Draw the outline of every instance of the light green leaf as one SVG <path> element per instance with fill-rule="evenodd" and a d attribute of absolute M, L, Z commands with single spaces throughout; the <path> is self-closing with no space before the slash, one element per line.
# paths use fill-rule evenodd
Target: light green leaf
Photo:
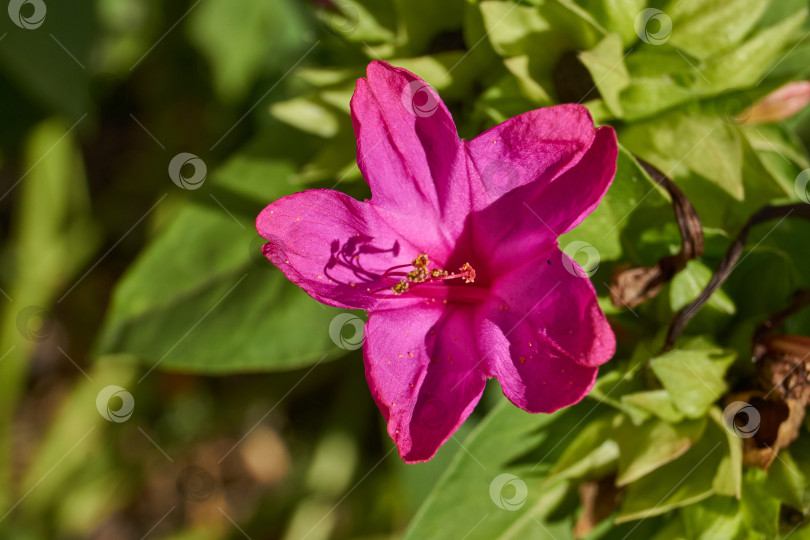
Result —
<path fill-rule="evenodd" d="M 619 447 L 615 441 L 614 426 L 619 418 L 618 414 L 612 413 L 594 418 L 581 428 L 563 454 L 557 461 L 551 472 L 552 477 L 569 478 L 581 478 L 585 476 L 598 475 L 600 471 L 615 467 L 615 463 L 619 455 Z"/>
<path fill-rule="evenodd" d="M 647 474 L 683 455 L 702 435 L 706 427 L 706 419 L 700 419 L 673 424 L 655 419 L 646 422 L 638 427 L 625 419 L 616 428 L 615 438 L 619 445 L 619 467 L 616 484 L 620 486 L 632 483 Z"/>
<path fill-rule="evenodd" d="M 670 43 L 698 59 L 704 59 L 733 46 L 743 40 L 772 2 L 771 0 L 680 0 L 672 2 L 671 8 L 664 8 L 665 13 L 673 20 L 673 28 Z"/>
<path fill-rule="evenodd" d="M 291 0 L 266 0 L 259 2 L 231 2 L 227 0 L 207 0 L 189 14 L 189 30 L 191 39 L 211 62 L 216 86 L 221 96 L 229 101 L 243 98 L 263 70 L 286 69 L 288 59 L 295 61 L 296 56 L 305 50 L 306 23 Z"/>
<path fill-rule="evenodd" d="M 622 46 L 629 46 L 638 40 L 634 24 L 635 18 L 648 4 L 648 0 L 585 0 L 584 5 L 588 12 L 610 32 L 620 34 Z"/>
<path fill-rule="evenodd" d="M 691 348 L 693 349 L 675 349 L 650 361 L 650 366 L 662 385 L 669 393 L 676 407 L 688 418 L 698 418 L 706 414 L 709 408 L 724 392 L 727 388 L 725 373 L 735 357 L 735 353 L 719 349 Z"/>
<path fill-rule="evenodd" d="M 724 430 L 713 422 L 708 422 L 703 436 L 682 456 L 642 477 L 628 486 L 617 522 L 621 523 L 663 514 L 680 507 L 696 503 L 717 493 L 716 484 L 724 484 L 727 480 L 721 477 L 728 475 L 729 471 L 724 469 L 718 470 L 724 459 L 728 459 L 729 451 Z"/>
<path fill-rule="evenodd" d="M 682 413 L 676 409 L 669 393 L 666 390 L 661 389 L 632 393 L 621 396 L 621 404 L 626 407 L 631 407 L 645 411 L 652 415 L 656 416 L 665 422 L 676 423 L 682 421 L 684 417 Z"/>
<path fill-rule="evenodd" d="M 524 538 L 570 539 L 573 521 L 569 516 L 550 524 L 549 516 L 567 494 L 567 482 L 548 480 L 548 473 L 567 445 L 573 440 L 571 429 L 595 407 L 592 403 L 586 403 L 549 415 L 531 415 L 503 399 L 462 443 L 459 451 L 409 526 L 404 538 L 410 540 L 425 538 L 453 538 L 467 535 L 467 540 L 502 540 Z"/>
<path fill-rule="evenodd" d="M 231 192 L 205 193 L 207 186 L 198 191 L 205 206 L 194 203 L 183 208 L 177 216 L 146 249 L 117 286 L 97 347 L 100 352 L 125 352 L 139 356 L 148 367 L 222 373 L 237 371 L 293 369 L 342 352 L 329 338 L 329 324 L 337 312 L 318 303 L 292 284 L 260 254 L 261 243 L 253 228 L 253 218 L 263 206 L 296 189 L 287 182 L 293 171 L 283 164 L 236 157 L 214 175 L 213 184 L 230 188 Z"/>
<path fill-rule="evenodd" d="M 671 308 L 673 312 L 679 311 L 698 297 L 712 277 L 713 271 L 704 264 L 696 260 L 690 260 L 682 271 L 676 274 L 671 283 L 669 291 Z M 718 290 L 711 297 L 705 305 L 727 315 L 733 315 L 736 311 L 733 302 L 724 291 Z"/>
<path fill-rule="evenodd" d="M 605 103 L 614 115 L 620 118 L 624 115 L 620 99 L 620 93 L 630 85 L 630 78 L 624 62 L 624 53 L 621 40 L 618 34 L 609 34 L 592 49 L 579 54 L 579 58 L 590 73 Z"/>
<path fill-rule="evenodd" d="M 270 111 L 273 116 L 297 128 L 324 138 L 330 138 L 336 135 L 339 129 L 339 121 L 335 112 L 321 103 L 315 98 L 298 97 L 271 105 Z"/>

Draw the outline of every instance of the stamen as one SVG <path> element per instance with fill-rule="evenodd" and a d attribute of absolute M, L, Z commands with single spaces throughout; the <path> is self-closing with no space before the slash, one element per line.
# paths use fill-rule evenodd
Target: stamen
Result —
<path fill-rule="evenodd" d="M 460 268 L 458 273 L 451 274 L 447 271 L 440 268 L 428 269 L 429 260 L 427 254 L 419 254 L 412 262 L 413 270 L 405 274 L 405 279 L 402 279 L 393 286 L 391 288 L 395 294 L 399 295 L 408 291 L 412 285 L 435 282 L 453 279 L 463 279 L 465 283 L 473 283 L 476 276 L 476 272 L 470 264 L 466 263 Z M 402 275 L 402 272 L 392 272 L 394 270 L 408 265 L 400 265 L 391 268 L 384 273 L 382 277 L 387 278 L 396 275 Z"/>

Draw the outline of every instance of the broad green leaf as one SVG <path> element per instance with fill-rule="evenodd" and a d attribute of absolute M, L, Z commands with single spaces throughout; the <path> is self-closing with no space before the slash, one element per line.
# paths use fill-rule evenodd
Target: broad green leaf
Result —
<path fill-rule="evenodd" d="M 619 446 L 619 466 L 616 484 L 620 486 L 628 484 L 683 455 L 702 435 L 706 427 L 705 418 L 673 424 L 655 419 L 650 420 L 638 427 L 627 420 L 619 424 L 614 436 Z"/>
<path fill-rule="evenodd" d="M 551 522 L 550 516 L 555 507 L 563 500 L 567 492 L 567 482 L 548 480 L 548 473 L 567 445 L 571 443 L 576 429 L 586 421 L 595 407 L 590 401 L 550 415 L 531 415 L 503 399 L 463 442 L 459 441 L 461 448 L 410 525 L 405 535 L 406 540 L 426 538 L 453 538 L 467 535 L 468 540 L 500 540 L 526 538 L 571 538 L 572 520 L 570 516 Z"/>
<path fill-rule="evenodd" d="M 697 298 L 711 279 L 714 272 L 698 260 L 690 260 L 682 271 L 678 272 L 671 281 L 669 289 L 670 305 L 673 312 L 678 312 Z M 723 290 L 719 289 L 709 299 L 696 317 L 692 324 L 701 328 L 715 328 L 728 322 L 728 317 L 735 314 L 736 310 L 733 302 Z M 722 316 L 718 320 L 715 316 L 718 312 Z"/>
<path fill-rule="evenodd" d="M 776 538 L 779 532 L 780 502 L 769 495 L 766 485 L 769 474 L 757 468 L 747 468 L 743 477 L 741 502 L 745 525 L 749 530 L 767 538 Z"/>
<path fill-rule="evenodd" d="M 620 94 L 630 83 L 630 78 L 626 67 L 623 61 L 624 55 L 621 39 L 618 34 L 609 34 L 592 49 L 579 54 L 579 59 L 589 71 L 605 103 L 614 115 L 620 118 L 624 115 L 620 99 Z"/>
<path fill-rule="evenodd" d="M 744 514 L 739 510 L 740 502 L 730 497 L 720 496 L 714 496 L 695 504 L 686 506 L 680 512 L 683 518 L 688 538 L 699 540 L 709 540 L 717 538 L 729 538 L 741 539 L 750 537 L 744 534 L 743 527 Z M 755 536 L 756 539 L 762 536 Z"/>
<path fill-rule="evenodd" d="M 620 141 L 632 152 L 640 156 L 677 181 L 680 176 L 685 176 L 683 167 L 712 182 L 737 200 L 742 200 L 744 196 L 742 171 L 743 159 L 742 146 L 739 133 L 719 118 L 705 114 L 684 114 L 675 110 L 659 118 L 630 125 L 620 132 Z M 699 215 L 710 215 L 713 202 L 704 198 L 690 197 Z M 685 189 L 687 196 L 692 194 Z"/>
<path fill-rule="evenodd" d="M 551 472 L 553 477 L 570 478 L 581 478 L 585 476 L 598 476 L 600 470 L 603 474 L 613 464 L 614 469 L 616 460 L 619 456 L 619 447 L 615 440 L 614 428 L 619 416 L 614 413 L 600 415 L 590 420 L 587 425 L 581 426 L 573 441 L 568 446 L 563 454 L 557 461 Z"/>
<path fill-rule="evenodd" d="M 146 366 L 220 373 L 248 370 L 294 369 L 341 351 L 329 338 L 330 322 L 337 312 L 316 302 L 291 283 L 260 255 L 261 242 L 253 229 L 253 218 L 263 206 L 294 189 L 288 182 L 292 170 L 283 164 L 236 157 L 215 174 L 211 183 L 232 190 L 205 193 L 207 186 L 198 191 L 202 204 L 189 204 L 177 216 L 146 249 L 118 285 L 96 348 L 101 352 L 126 352 L 140 357 Z"/>
<path fill-rule="evenodd" d="M 629 46 L 638 40 L 634 24 L 637 14 L 647 7 L 648 0 L 585 0 L 584 5 L 585 9 L 610 32 L 616 33 L 621 36 L 621 43 L 625 46 Z"/>
<path fill-rule="evenodd" d="M 729 445 L 724 430 L 714 422 L 709 422 L 703 435 L 687 452 L 680 457 L 642 477 L 628 486 L 619 515 L 616 519 L 618 523 L 646 518 L 666 513 L 674 509 L 696 503 L 724 490 L 717 490 L 718 485 L 723 488 L 731 481 L 726 477 L 731 473 L 723 464 L 729 460 Z"/>
<path fill-rule="evenodd" d="M 712 404 L 720 398 L 727 388 L 725 373 L 735 357 L 734 353 L 720 349 L 675 349 L 650 361 L 650 366 L 662 385 L 669 393 L 676 407 L 688 418 L 698 418 L 704 415 Z"/>
<path fill-rule="evenodd" d="M 673 22 L 672 34 L 670 40 L 672 44 L 698 59 L 704 59 L 733 46 L 743 40 L 772 2 L 771 0 L 679 0 L 672 2 L 671 7 L 663 9 Z"/>
<path fill-rule="evenodd" d="M 675 408 L 673 401 L 669 393 L 664 389 L 632 393 L 621 396 L 621 402 L 624 407 L 631 407 L 643 410 L 667 422 L 674 423 L 681 422 L 684 418 L 683 414 Z"/>
<path fill-rule="evenodd" d="M 810 464 L 810 454 L 807 450 L 810 446 L 805 438 L 801 438 L 792 444 L 789 449 L 780 451 L 777 458 L 769 469 L 765 488 L 770 496 L 774 497 L 801 511 L 807 511 L 810 507 L 810 484 L 807 465 Z M 793 457 L 794 452 L 799 459 Z"/>
<path fill-rule="evenodd" d="M 564 246 L 575 240 L 583 241 L 592 245 L 598 250 L 601 260 L 615 260 L 630 261 L 637 264 L 652 264 L 658 257 L 666 255 L 667 251 L 659 251 L 652 253 L 642 253 L 638 251 L 638 237 L 646 231 L 662 228 L 662 224 L 672 219 L 671 206 L 660 187 L 652 181 L 626 149 L 620 148 L 617 166 L 617 173 L 611 186 L 597 209 L 572 231 L 560 237 L 560 245 Z M 678 233 L 673 231 L 676 239 Z"/>
<path fill-rule="evenodd" d="M 208 0 L 190 12 L 189 29 L 191 39 L 209 60 L 213 68 L 214 80 L 220 95 L 227 100 L 237 100 L 243 98 L 262 71 L 280 70 L 282 74 L 288 67 L 288 61 L 296 62 L 297 56 L 306 51 L 305 32 L 308 26 L 291 0 L 266 0 L 259 2 L 230 2 L 226 0 Z"/>
<path fill-rule="evenodd" d="M 761 79 L 767 76 L 769 71 L 788 51 L 793 43 L 802 37 L 798 33 L 807 16 L 807 9 L 798 15 L 766 29 L 759 31 L 739 46 L 731 49 L 723 54 L 714 56 L 706 61 L 705 68 L 701 69 L 703 76 L 697 81 L 696 90 L 705 95 L 712 95 L 728 89 L 739 89 L 754 86 L 761 82 Z"/>
<path fill-rule="evenodd" d="M 336 113 L 315 98 L 298 97 L 271 105 L 270 111 L 273 116 L 297 128 L 324 138 L 334 137 L 338 132 L 340 126 Z"/>

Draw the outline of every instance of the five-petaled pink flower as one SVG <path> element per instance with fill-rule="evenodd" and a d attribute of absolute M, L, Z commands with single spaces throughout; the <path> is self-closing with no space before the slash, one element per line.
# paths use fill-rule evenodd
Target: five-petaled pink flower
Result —
<path fill-rule="evenodd" d="M 314 189 L 287 196 L 267 206 L 257 218 L 256 229 L 267 241 L 262 252 L 292 281 L 314 298 L 328 305 L 368 311 L 363 352 L 367 381 L 403 459 L 408 462 L 428 461 L 469 415 L 481 397 L 487 378 L 497 377 L 506 396 L 522 410 L 547 413 L 580 401 L 592 387 L 600 364 L 609 360 L 615 352 L 615 337 L 597 303 L 594 288 L 577 264 L 558 249 L 557 236 L 572 229 L 594 210 L 611 183 L 616 170 L 617 141 L 610 127 L 595 128 L 587 110 L 577 105 L 562 105 L 531 111 L 504 122 L 469 141 L 459 139 L 454 122 L 438 95 L 416 75 L 379 61 L 369 64 L 366 79 L 359 79 L 350 105 L 358 146 L 358 164 L 371 189 L 372 199 L 360 202 L 338 191 Z"/>

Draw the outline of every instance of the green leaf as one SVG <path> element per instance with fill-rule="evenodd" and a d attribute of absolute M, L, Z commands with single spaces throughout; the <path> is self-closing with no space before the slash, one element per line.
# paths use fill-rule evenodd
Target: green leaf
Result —
<path fill-rule="evenodd" d="M 630 125 L 620 132 L 620 140 L 629 150 L 645 159 L 676 180 L 684 176 L 683 167 L 712 182 L 737 200 L 742 200 L 744 196 L 742 169 L 743 163 L 742 145 L 738 131 L 716 116 L 705 115 L 687 115 L 675 110 L 659 118 Z M 698 197 L 691 197 L 690 191 L 684 188 L 700 215 L 710 215 L 714 209 L 713 201 Z"/>
<path fill-rule="evenodd" d="M 667 513 L 674 509 L 696 503 L 724 490 L 725 485 L 734 480 L 729 478 L 731 471 L 722 465 L 729 461 L 729 448 L 725 430 L 713 422 L 708 422 L 703 436 L 687 452 L 677 459 L 642 477 L 628 486 L 620 513 L 616 519 L 618 523 L 646 518 Z"/>
<path fill-rule="evenodd" d="M 723 54 L 715 56 L 706 61 L 706 67 L 702 69 L 703 77 L 697 81 L 696 89 L 705 95 L 715 94 L 725 90 L 745 88 L 757 85 L 768 73 L 771 68 L 787 53 L 791 46 L 800 36 L 796 35 L 807 17 L 807 9 L 798 15 L 766 29 L 759 31 L 739 46 L 731 49 Z"/>
<path fill-rule="evenodd" d="M 336 112 L 327 107 L 316 98 L 299 97 L 271 105 L 270 111 L 273 116 L 301 130 L 326 138 L 334 137 L 338 132 L 340 126 Z"/>
<path fill-rule="evenodd" d="M 704 59 L 738 44 L 751 30 L 772 2 L 772 0 L 679 0 L 672 3 L 671 7 L 664 10 L 674 23 L 670 43 L 698 59 Z"/>
<path fill-rule="evenodd" d="M 100 352 L 126 352 L 140 357 L 146 365 L 200 372 L 221 373 L 249 370 L 273 370 L 294 369 L 340 352 L 329 336 L 329 324 L 337 312 L 318 303 L 292 284 L 260 254 L 261 241 L 253 229 L 253 218 L 264 205 L 295 189 L 287 180 L 293 172 L 287 165 L 236 157 L 214 175 L 214 185 L 232 190 L 207 194 L 204 188 L 198 192 L 204 205 L 188 204 L 146 249 L 118 285 L 96 348 Z"/>
<path fill-rule="evenodd" d="M 585 0 L 584 5 L 586 10 L 591 13 L 594 19 L 600 22 L 608 32 L 620 34 L 622 46 L 627 46 L 631 45 L 638 40 L 634 24 L 635 18 L 648 4 L 648 0 Z"/>
<path fill-rule="evenodd" d="M 810 480 L 807 473 L 810 462 L 810 441 L 805 437 L 801 437 L 793 443 L 789 449 L 780 451 L 777 458 L 771 466 L 768 472 L 767 479 L 764 486 L 770 496 L 786 503 L 796 509 L 802 511 L 810 510 Z"/>
<path fill-rule="evenodd" d="M 630 85 L 630 78 L 624 62 L 624 52 L 620 36 L 616 34 L 609 34 L 592 49 L 579 54 L 579 59 L 589 71 L 605 103 L 614 115 L 620 118 L 624 115 L 620 99 L 620 93 Z"/>
<path fill-rule="evenodd" d="M 6 10 L 2 14 L 5 20 L 0 48 L 0 70 L 19 87 L 25 97 L 44 107 L 46 111 L 57 112 L 75 120 L 92 111 L 91 94 L 87 90 L 92 72 L 93 37 L 95 32 L 94 2 L 87 0 L 78 0 L 70 3 L 48 3 L 42 26 L 34 29 L 19 28 L 12 23 Z M 32 9 L 32 2 L 19 3 L 21 11 Z"/>
<path fill-rule="evenodd" d="M 644 171 L 626 149 L 620 147 L 617 166 L 617 173 L 611 186 L 597 209 L 572 231 L 560 237 L 560 245 L 564 246 L 575 240 L 584 241 L 596 247 L 602 260 L 619 260 L 640 263 L 644 261 L 651 263 L 658 257 L 667 254 L 666 249 L 652 253 L 643 253 L 638 250 L 638 239 L 644 232 L 661 228 L 672 215 L 671 206 L 661 189 Z M 676 231 L 674 231 L 674 242 L 679 242 Z"/>
<path fill-rule="evenodd" d="M 698 418 L 706 414 L 709 408 L 726 390 L 725 372 L 734 360 L 735 353 L 716 348 L 681 348 L 669 352 L 650 361 L 650 366 L 662 385 L 669 393 L 677 409 L 689 418 Z"/>
<path fill-rule="evenodd" d="M 707 285 L 713 273 L 707 266 L 697 260 L 692 260 L 687 263 L 686 268 L 680 272 L 673 278 L 670 290 L 670 304 L 673 311 L 678 311 L 693 301 Z M 707 304 L 724 313 L 732 316 L 735 312 L 734 304 L 722 290 L 718 290 L 710 299 Z"/>
<path fill-rule="evenodd" d="M 230 2 L 226 0 L 208 0 L 191 12 L 189 23 L 190 37 L 212 64 L 215 84 L 220 95 L 229 101 L 243 98 L 262 71 L 285 70 L 305 49 L 306 25 L 295 3 L 290 0 L 266 0 L 259 2 Z"/>
<path fill-rule="evenodd" d="M 620 486 L 632 483 L 647 474 L 683 455 L 704 433 L 706 426 L 705 417 L 700 419 L 673 424 L 655 419 L 650 420 L 639 426 L 635 425 L 626 419 L 618 425 L 615 435 L 619 445 L 619 466 L 616 484 Z"/>
<path fill-rule="evenodd" d="M 596 407 L 588 402 L 548 415 L 531 415 L 502 399 L 464 442 L 459 443 L 462 447 L 416 515 L 405 534 L 405 540 L 428 538 L 453 538 L 465 536 L 469 540 L 502 540 L 518 538 L 571 538 L 572 516 L 552 520 L 551 513 L 567 494 L 567 482 L 549 479 L 548 472 L 571 440 L 572 426 L 579 426 Z M 513 475 L 517 478 L 499 476 L 503 474 Z M 525 491 L 517 490 L 524 485 Z"/>
<path fill-rule="evenodd" d="M 619 417 L 616 413 L 602 415 L 593 419 L 586 425 L 580 428 L 573 441 L 568 446 L 563 454 L 557 461 L 551 472 L 552 477 L 569 478 L 581 478 L 585 476 L 599 476 L 600 472 L 604 473 L 611 468 L 615 468 L 616 461 L 619 456 L 619 447 L 615 441 L 614 426 Z"/>
<path fill-rule="evenodd" d="M 656 416 L 666 422 L 675 423 L 682 421 L 684 417 L 683 413 L 677 410 L 669 393 L 665 390 L 659 389 L 628 394 L 621 396 L 621 402 L 623 406 L 642 410 L 648 413 Z"/>

